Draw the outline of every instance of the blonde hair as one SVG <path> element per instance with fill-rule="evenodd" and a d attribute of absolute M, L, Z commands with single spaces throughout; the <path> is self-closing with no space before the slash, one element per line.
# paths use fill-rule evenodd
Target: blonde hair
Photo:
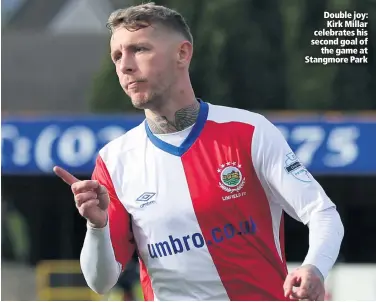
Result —
<path fill-rule="evenodd" d="M 134 31 L 151 26 L 158 23 L 167 28 L 183 35 L 189 42 L 193 44 L 193 38 L 190 29 L 183 16 L 176 11 L 166 7 L 158 5 L 152 2 L 149 3 L 133 6 L 123 9 L 116 10 L 110 15 L 106 26 L 112 34 L 114 30 L 121 26 L 130 31 Z"/>

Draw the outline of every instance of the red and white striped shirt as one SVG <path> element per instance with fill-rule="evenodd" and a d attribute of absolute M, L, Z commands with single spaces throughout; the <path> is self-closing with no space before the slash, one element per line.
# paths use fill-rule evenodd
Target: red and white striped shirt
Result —
<path fill-rule="evenodd" d="M 114 271 L 112 279 L 116 281 L 119 274 L 136 249 L 140 257 L 141 279 L 145 300 L 284 300 L 283 285 L 287 272 L 284 250 L 283 211 L 305 224 L 309 223 L 312 215 L 330 209 L 335 211 L 335 207 L 322 188 L 294 154 L 277 128 L 261 115 L 243 110 L 213 105 L 200 101 L 200 111 L 196 124 L 188 131 L 181 145 L 170 144 L 168 139 L 153 134 L 145 121 L 140 125 L 106 145 L 99 153 L 93 177 L 108 188 L 111 199 L 109 210 L 109 223 L 104 230 L 88 229 L 81 258 L 84 275 L 91 287 L 100 279 L 98 270 L 87 268 L 95 260 L 84 250 L 106 249 L 108 266 Z M 333 259 L 318 261 L 319 250 L 308 254 L 305 263 L 316 264 L 325 277 L 336 259 L 343 234 L 338 230 L 338 239 L 333 242 Z"/>

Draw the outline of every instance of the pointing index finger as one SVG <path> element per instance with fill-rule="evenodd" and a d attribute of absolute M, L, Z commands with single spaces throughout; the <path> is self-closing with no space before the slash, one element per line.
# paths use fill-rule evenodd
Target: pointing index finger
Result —
<path fill-rule="evenodd" d="M 69 185 L 71 185 L 75 183 L 81 181 L 74 176 L 64 169 L 60 167 L 56 166 L 53 169 L 54 173 L 63 180 L 63 181 Z"/>

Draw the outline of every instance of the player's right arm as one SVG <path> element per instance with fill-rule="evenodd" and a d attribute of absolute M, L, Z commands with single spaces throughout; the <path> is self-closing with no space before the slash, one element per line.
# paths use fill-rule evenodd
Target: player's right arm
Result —
<path fill-rule="evenodd" d="M 130 228 L 129 215 L 118 198 L 113 185 L 111 178 L 103 161 L 99 155 L 91 180 L 80 181 L 72 175 L 58 166 L 54 170 L 56 174 L 71 186 L 79 213 L 87 220 L 87 230 L 80 258 L 81 269 L 88 285 L 91 289 L 100 294 L 104 294 L 113 288 L 117 282 L 121 272 L 125 267 L 132 256 L 135 249 Z"/>

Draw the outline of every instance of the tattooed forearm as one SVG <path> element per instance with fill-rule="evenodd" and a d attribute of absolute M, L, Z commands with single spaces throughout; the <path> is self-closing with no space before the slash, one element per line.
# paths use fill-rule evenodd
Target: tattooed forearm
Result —
<path fill-rule="evenodd" d="M 176 112 L 174 116 L 174 120 L 170 121 L 166 117 L 162 116 L 158 116 L 153 118 L 154 119 L 148 118 L 147 121 L 150 129 L 153 133 L 157 134 L 161 134 L 170 133 L 183 130 L 194 124 L 196 120 L 199 113 L 200 106 L 198 102 L 192 105 L 181 109 Z"/>

